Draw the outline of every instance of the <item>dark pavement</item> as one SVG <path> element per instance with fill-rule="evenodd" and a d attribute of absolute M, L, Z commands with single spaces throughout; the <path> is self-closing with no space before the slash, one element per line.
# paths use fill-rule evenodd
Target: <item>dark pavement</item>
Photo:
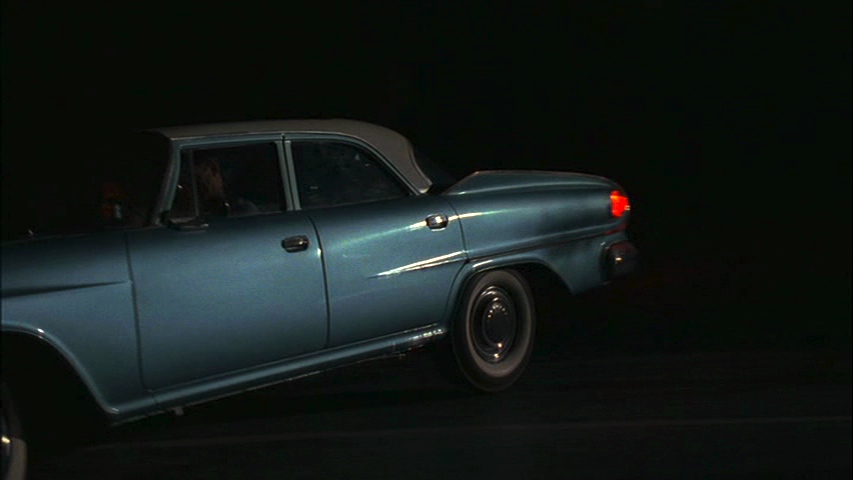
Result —
<path fill-rule="evenodd" d="M 362 365 L 189 409 L 184 417 L 163 416 L 114 430 L 98 444 L 40 460 L 31 469 L 31 478 L 202 479 L 239 478 L 593 478 L 849 478 L 851 471 L 851 398 L 849 357 L 825 352 L 764 352 L 624 355 L 566 354 L 539 355 L 519 387 L 497 396 L 458 394 L 431 370 L 427 355 Z"/>

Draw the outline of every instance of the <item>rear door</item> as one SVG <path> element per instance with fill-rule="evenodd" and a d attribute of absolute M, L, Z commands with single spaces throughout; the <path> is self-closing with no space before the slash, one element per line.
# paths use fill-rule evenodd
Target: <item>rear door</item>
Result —
<path fill-rule="evenodd" d="M 441 322 L 447 316 L 450 287 L 465 258 L 460 227 L 449 204 L 441 197 L 416 193 L 386 160 L 368 146 L 351 139 L 302 136 L 288 138 L 286 144 L 290 153 L 298 196 L 295 200 L 314 222 L 322 245 L 329 300 L 329 347 L 340 346 Z"/>

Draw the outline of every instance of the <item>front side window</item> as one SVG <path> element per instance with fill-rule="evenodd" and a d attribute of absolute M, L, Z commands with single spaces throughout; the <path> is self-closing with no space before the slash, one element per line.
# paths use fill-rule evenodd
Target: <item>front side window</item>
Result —
<path fill-rule="evenodd" d="M 265 143 L 224 147 L 205 147 L 185 149 L 181 153 L 181 165 L 178 185 L 170 215 L 173 220 L 199 218 L 243 216 L 283 211 L 286 207 L 283 195 L 282 180 L 275 143 Z"/>
<path fill-rule="evenodd" d="M 291 146 L 298 188 L 299 197 L 302 208 L 317 208 L 378 201 L 404 197 L 409 195 L 409 191 L 374 155 L 357 145 L 336 141 L 294 141 Z"/>

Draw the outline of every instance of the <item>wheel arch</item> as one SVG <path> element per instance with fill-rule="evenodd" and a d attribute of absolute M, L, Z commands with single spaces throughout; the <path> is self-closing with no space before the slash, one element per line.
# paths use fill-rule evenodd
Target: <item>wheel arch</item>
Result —
<path fill-rule="evenodd" d="M 546 331 L 551 327 L 545 315 L 540 315 L 539 305 L 548 305 L 548 294 L 561 291 L 573 294 L 572 290 L 561 275 L 544 262 L 533 259 L 496 258 L 485 262 L 468 263 L 457 273 L 443 326 L 447 335 L 437 342 L 433 348 L 436 350 L 436 364 L 439 371 L 452 383 L 466 388 L 465 382 L 460 381 L 456 360 L 448 361 L 453 355 L 452 338 L 455 325 L 459 318 L 469 287 L 484 273 L 495 270 L 513 270 L 526 281 L 531 297 L 535 329 L 541 331 Z"/>
<path fill-rule="evenodd" d="M 471 283 L 484 273 L 495 270 L 513 270 L 522 276 L 531 290 L 534 306 L 545 300 L 549 292 L 553 292 L 555 288 L 573 294 L 572 288 L 559 273 L 542 261 L 527 259 L 517 260 L 507 259 L 494 259 L 487 262 L 469 263 L 460 272 L 455 283 L 446 327 L 449 329 L 459 313 L 460 304 L 464 299 L 464 294 Z"/>
<path fill-rule="evenodd" d="M 514 270 L 523 276 L 528 284 L 534 297 L 534 301 L 538 303 L 546 298 L 549 291 L 552 292 L 556 289 L 561 289 L 573 295 L 572 289 L 556 271 L 542 263 L 536 262 L 524 262 L 501 268 L 509 268 Z"/>
<path fill-rule="evenodd" d="M 49 381 L 63 397 L 74 399 L 86 408 L 99 413 L 106 421 L 106 410 L 98 400 L 94 391 L 81 373 L 63 351 L 48 339 L 28 332 L 12 331 L 4 331 L 0 337 L 3 352 L 2 373 L 3 382 L 7 385 L 17 399 L 18 408 L 24 415 L 33 414 L 36 405 L 41 405 L 44 395 L 41 388 Z"/>

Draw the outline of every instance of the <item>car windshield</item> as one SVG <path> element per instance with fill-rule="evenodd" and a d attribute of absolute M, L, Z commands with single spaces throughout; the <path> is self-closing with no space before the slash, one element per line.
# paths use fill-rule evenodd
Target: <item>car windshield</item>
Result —
<path fill-rule="evenodd" d="M 168 145 L 162 136 L 143 133 L 97 139 L 97 146 L 92 138 L 73 140 L 66 143 L 62 152 L 34 150 L 28 153 L 37 158 L 54 158 L 63 157 L 61 161 L 50 161 L 46 164 L 24 163 L 4 166 L 2 214 L 2 239 L 6 241 L 36 236 L 83 233 L 113 228 L 126 228 L 144 225 L 150 216 L 168 157 Z"/>
<path fill-rule="evenodd" d="M 422 151 L 414 147 L 414 156 L 420 170 L 430 179 L 431 183 L 430 192 L 437 193 L 446 189 L 457 182 L 459 180 L 443 166 L 436 163 Z"/>

